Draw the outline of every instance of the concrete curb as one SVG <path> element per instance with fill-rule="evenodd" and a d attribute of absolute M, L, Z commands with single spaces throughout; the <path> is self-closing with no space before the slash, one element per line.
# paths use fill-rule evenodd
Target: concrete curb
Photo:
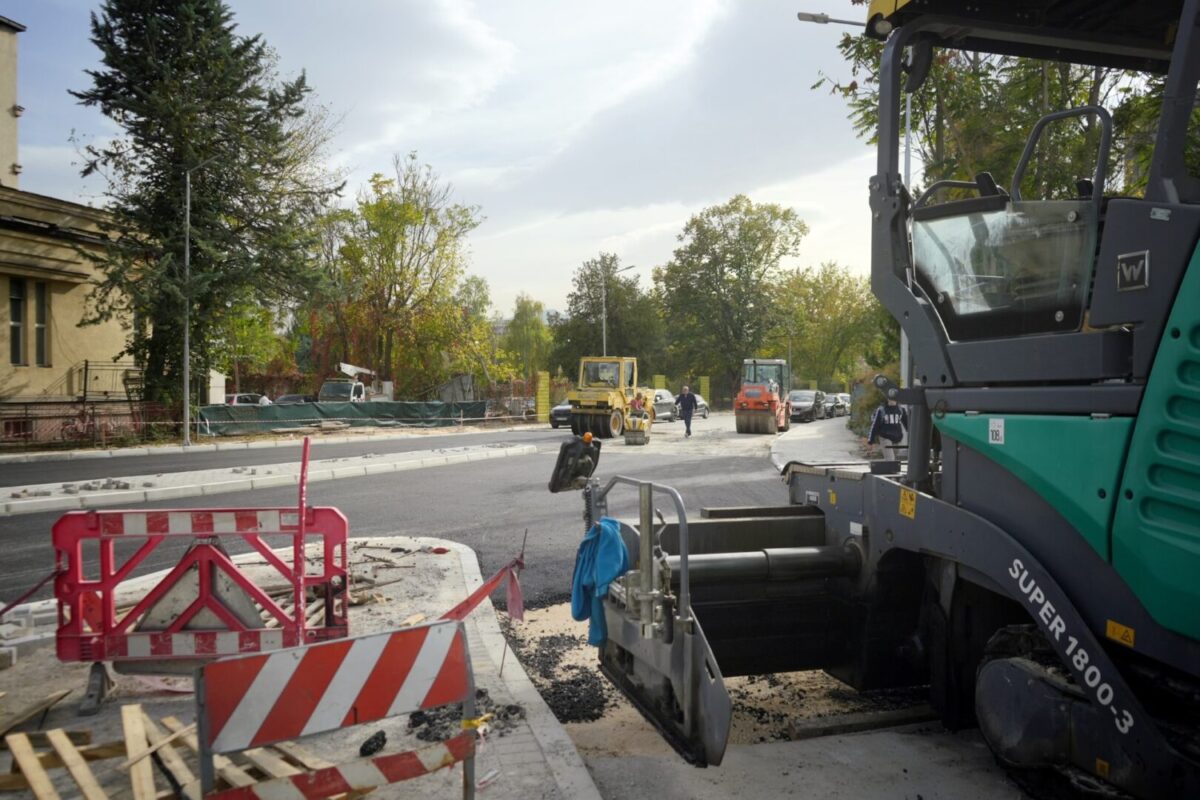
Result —
<path fill-rule="evenodd" d="M 510 665 L 500 677 L 517 703 L 525 707 L 527 720 L 563 797 L 575 800 L 602 800 L 591 774 L 570 738 L 530 680 L 515 654 L 504 662 Z M 505 657 L 506 641 L 499 625 L 491 599 L 487 596 L 475 611 L 486 609 L 488 613 L 473 616 L 489 656 L 497 666 Z M 443 540 L 440 544 L 458 552 L 467 592 L 472 592 L 484 583 L 476 554 L 469 546 Z"/>
<path fill-rule="evenodd" d="M 188 497 L 212 495 L 298 484 L 298 474 L 278 474 L 213 482 L 54 497 L 35 497 L 11 500 L 0 505 L 0 517 L 51 511 L 61 511 L 135 504 Z M 489 459 L 535 454 L 538 448 L 533 445 L 507 445 L 462 453 L 432 455 L 388 462 L 381 461 L 357 466 L 346 466 L 310 471 L 308 476 L 309 482 L 314 482 L 402 471 Z"/>
<path fill-rule="evenodd" d="M 302 438 L 204 444 L 195 444 L 186 448 L 180 445 L 168 445 L 98 450 L 43 451 L 17 454 L 0 454 L 0 464 L 101 459 L 130 456 L 167 455 L 194 452 L 211 452 L 232 450 L 267 449 L 302 445 Z M 396 431 L 344 436 L 312 438 L 313 447 L 325 444 L 342 444 L 367 441 L 374 439 L 414 438 L 414 434 L 406 431 Z M 536 427 L 541 423 L 490 429 L 470 430 L 447 427 L 447 431 L 457 431 L 446 435 L 466 435 L 510 432 Z"/>

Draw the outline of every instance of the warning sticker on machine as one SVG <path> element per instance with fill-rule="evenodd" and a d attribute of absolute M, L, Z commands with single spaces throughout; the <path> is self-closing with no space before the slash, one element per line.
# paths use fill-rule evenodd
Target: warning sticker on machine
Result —
<path fill-rule="evenodd" d="M 913 489 L 901 488 L 899 499 L 899 513 L 904 516 L 910 519 L 915 519 L 916 513 L 916 508 L 917 494 Z"/>
<path fill-rule="evenodd" d="M 989 425 L 988 430 L 988 442 L 993 445 L 1003 445 L 1005 442 L 1005 420 L 1002 418 L 993 418 L 988 421 Z"/>
<path fill-rule="evenodd" d="M 1106 636 L 1110 639 L 1130 647 L 1135 647 L 1135 630 L 1129 627 L 1110 619 L 1106 621 Z"/>

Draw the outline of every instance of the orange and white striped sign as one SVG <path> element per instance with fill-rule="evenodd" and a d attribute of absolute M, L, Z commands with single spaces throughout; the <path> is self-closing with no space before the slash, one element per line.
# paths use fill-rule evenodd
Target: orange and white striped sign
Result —
<path fill-rule="evenodd" d="M 467 699 L 474 691 L 462 623 L 455 621 L 440 621 L 392 632 L 326 642 L 305 647 L 224 659 L 202 667 L 202 698 L 198 696 L 201 739 L 210 752 L 230 752 L 346 727 Z"/>

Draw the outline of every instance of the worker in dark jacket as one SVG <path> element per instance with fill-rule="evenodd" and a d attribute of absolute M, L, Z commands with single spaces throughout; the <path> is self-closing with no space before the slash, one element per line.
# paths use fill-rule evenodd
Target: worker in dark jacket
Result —
<path fill-rule="evenodd" d="M 868 444 L 874 444 L 881 438 L 885 439 L 896 445 L 901 442 L 907 428 L 908 418 L 906 410 L 898 404 L 895 399 L 888 398 L 886 402 L 878 407 L 873 416 L 868 436 Z"/>
<path fill-rule="evenodd" d="M 689 386 L 684 385 L 681 392 L 676 401 L 678 405 L 681 417 L 685 423 L 685 437 L 691 437 L 691 423 L 693 415 L 697 407 L 697 403 L 696 396 L 690 390 Z"/>

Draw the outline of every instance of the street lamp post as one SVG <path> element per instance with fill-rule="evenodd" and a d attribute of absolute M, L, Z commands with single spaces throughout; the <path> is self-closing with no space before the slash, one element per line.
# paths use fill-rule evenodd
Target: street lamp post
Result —
<path fill-rule="evenodd" d="M 190 426 L 190 314 L 191 298 L 190 275 L 190 222 L 191 200 L 191 173 L 213 161 L 217 156 L 212 156 L 185 170 L 185 214 L 184 225 L 185 243 L 183 263 L 184 269 L 184 306 L 183 358 L 183 447 L 191 447 Z"/>
<path fill-rule="evenodd" d="M 903 181 L 907 190 L 911 186 L 911 126 L 912 100 L 911 93 L 906 91 L 905 96 L 904 170 Z M 906 388 L 910 385 L 909 352 L 909 344 L 907 335 L 902 326 L 900 338 L 900 359 L 901 385 Z M 819 24 L 835 23 L 859 27 L 866 27 L 860 22 L 831 18 L 827 14 L 817 13 L 797 12 L 798 21 Z"/>
<path fill-rule="evenodd" d="M 606 295 L 607 273 L 602 272 L 601 288 L 602 310 L 602 356 L 607 356 L 607 318 Z M 613 275 L 634 269 L 636 269 L 636 264 L 612 271 Z"/>

